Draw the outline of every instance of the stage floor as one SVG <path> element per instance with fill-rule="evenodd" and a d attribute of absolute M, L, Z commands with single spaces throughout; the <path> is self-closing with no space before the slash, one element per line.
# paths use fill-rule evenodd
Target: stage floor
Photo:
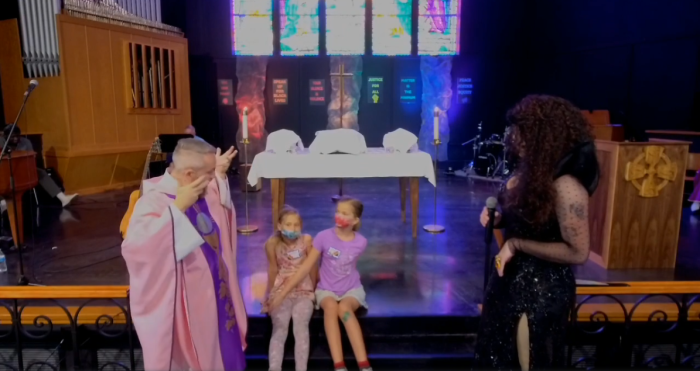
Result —
<path fill-rule="evenodd" d="M 481 296 L 483 276 L 483 230 L 477 222 L 486 198 L 498 192 L 496 183 L 441 176 L 439 182 L 437 221 L 446 227 L 446 233 L 433 235 L 420 231 L 417 239 L 411 238 L 410 205 L 407 201 L 407 223 L 401 223 L 398 179 L 353 179 L 345 181 L 345 193 L 361 199 L 366 204 L 361 231 L 368 239 L 370 245 L 358 264 L 368 296 L 369 316 L 404 316 L 477 315 Z M 27 245 L 25 264 L 30 282 L 46 285 L 128 285 L 128 274 L 120 253 L 119 224 L 127 206 L 129 189 L 99 195 L 79 197 L 69 209 L 63 210 L 56 206 L 44 205 L 26 217 Z M 272 232 L 271 199 L 269 181 L 265 180 L 262 192 L 249 194 L 250 221 L 261 228 L 256 234 L 238 237 L 240 283 L 249 314 L 259 313 L 266 280 L 267 263 L 263 247 L 265 241 Z M 692 216 L 685 208 L 682 223 L 677 269 L 670 270 L 607 271 L 590 262 L 576 269 L 577 279 L 608 281 L 635 281 L 700 280 L 700 216 Z M 332 226 L 334 207 L 330 197 L 338 192 L 338 182 L 334 180 L 288 180 L 286 202 L 299 209 L 304 219 L 304 231 L 312 235 Z M 421 179 L 419 226 L 433 223 L 433 186 Z M 0 275 L 0 285 L 14 284 L 18 268 L 16 253 L 8 253 L 7 243 L 2 241 L 1 245 L 7 256 L 10 271 Z M 232 180 L 233 196 L 240 224 L 244 223 L 244 198 L 238 187 L 238 179 Z"/>

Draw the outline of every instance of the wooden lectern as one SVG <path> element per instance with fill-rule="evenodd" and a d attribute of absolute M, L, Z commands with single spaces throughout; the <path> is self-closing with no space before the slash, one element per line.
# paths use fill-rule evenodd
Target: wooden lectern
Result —
<path fill-rule="evenodd" d="M 13 199 L 10 174 L 10 160 L 7 155 L 0 159 L 0 196 L 6 201 L 8 214 L 12 231 L 13 241 L 18 248 L 23 245 L 24 232 L 23 227 L 22 197 L 25 192 L 35 187 L 38 183 L 38 179 L 36 163 L 36 153 L 29 151 L 17 151 L 11 153 L 12 169 L 12 174 L 14 175 L 16 204 Z M 15 207 L 17 211 L 17 219 L 15 219 Z"/>
<path fill-rule="evenodd" d="M 679 236 L 683 197 L 684 177 L 690 142 L 617 142 L 596 140 L 597 155 L 601 170 L 600 185 L 590 200 L 589 215 L 591 238 L 591 260 L 608 269 L 675 268 Z"/>

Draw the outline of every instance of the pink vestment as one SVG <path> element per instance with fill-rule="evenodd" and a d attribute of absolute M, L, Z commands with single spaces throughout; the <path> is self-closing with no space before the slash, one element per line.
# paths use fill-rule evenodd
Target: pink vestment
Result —
<path fill-rule="evenodd" d="M 218 338 L 216 292 L 206 257 L 199 247 L 205 242 L 195 227 L 181 211 L 172 205 L 178 186 L 176 180 L 167 173 L 163 176 L 144 181 L 143 195 L 136 204 L 122 248 L 122 252 L 130 275 L 130 298 L 131 314 L 143 351 L 145 369 L 149 371 L 180 370 L 196 370 L 215 371 L 224 369 Z M 229 288 L 243 347 L 247 328 L 247 319 L 237 277 L 235 212 L 232 204 L 227 180 L 214 179 L 208 186 L 205 198 L 212 217 L 220 228 L 221 249 L 229 272 Z"/>

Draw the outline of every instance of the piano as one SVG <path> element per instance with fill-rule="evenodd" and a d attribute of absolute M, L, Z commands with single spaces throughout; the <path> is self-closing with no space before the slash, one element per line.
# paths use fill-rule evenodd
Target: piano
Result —
<path fill-rule="evenodd" d="M 22 197 L 25 192 L 32 189 L 38 185 L 38 177 L 36 163 L 36 153 L 31 151 L 13 151 L 10 158 L 7 154 L 0 159 L 0 196 L 6 201 L 8 214 L 11 227 L 13 240 L 16 247 L 23 246 L 24 235 L 23 222 L 23 218 Z M 12 192 L 10 172 L 10 161 L 12 161 L 11 165 L 15 184 L 15 195 L 16 203 L 14 202 Z M 15 218 L 15 208 L 17 211 L 17 218 Z"/>

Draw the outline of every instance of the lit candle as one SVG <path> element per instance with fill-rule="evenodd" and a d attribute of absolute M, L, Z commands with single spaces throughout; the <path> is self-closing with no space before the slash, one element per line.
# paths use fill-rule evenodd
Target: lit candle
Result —
<path fill-rule="evenodd" d="M 248 109 L 246 106 L 243 111 L 242 131 L 242 138 L 244 139 L 248 139 Z"/>
<path fill-rule="evenodd" d="M 439 112 L 440 112 L 439 108 L 435 107 L 434 112 L 434 140 L 438 140 L 440 136 L 439 135 Z"/>

